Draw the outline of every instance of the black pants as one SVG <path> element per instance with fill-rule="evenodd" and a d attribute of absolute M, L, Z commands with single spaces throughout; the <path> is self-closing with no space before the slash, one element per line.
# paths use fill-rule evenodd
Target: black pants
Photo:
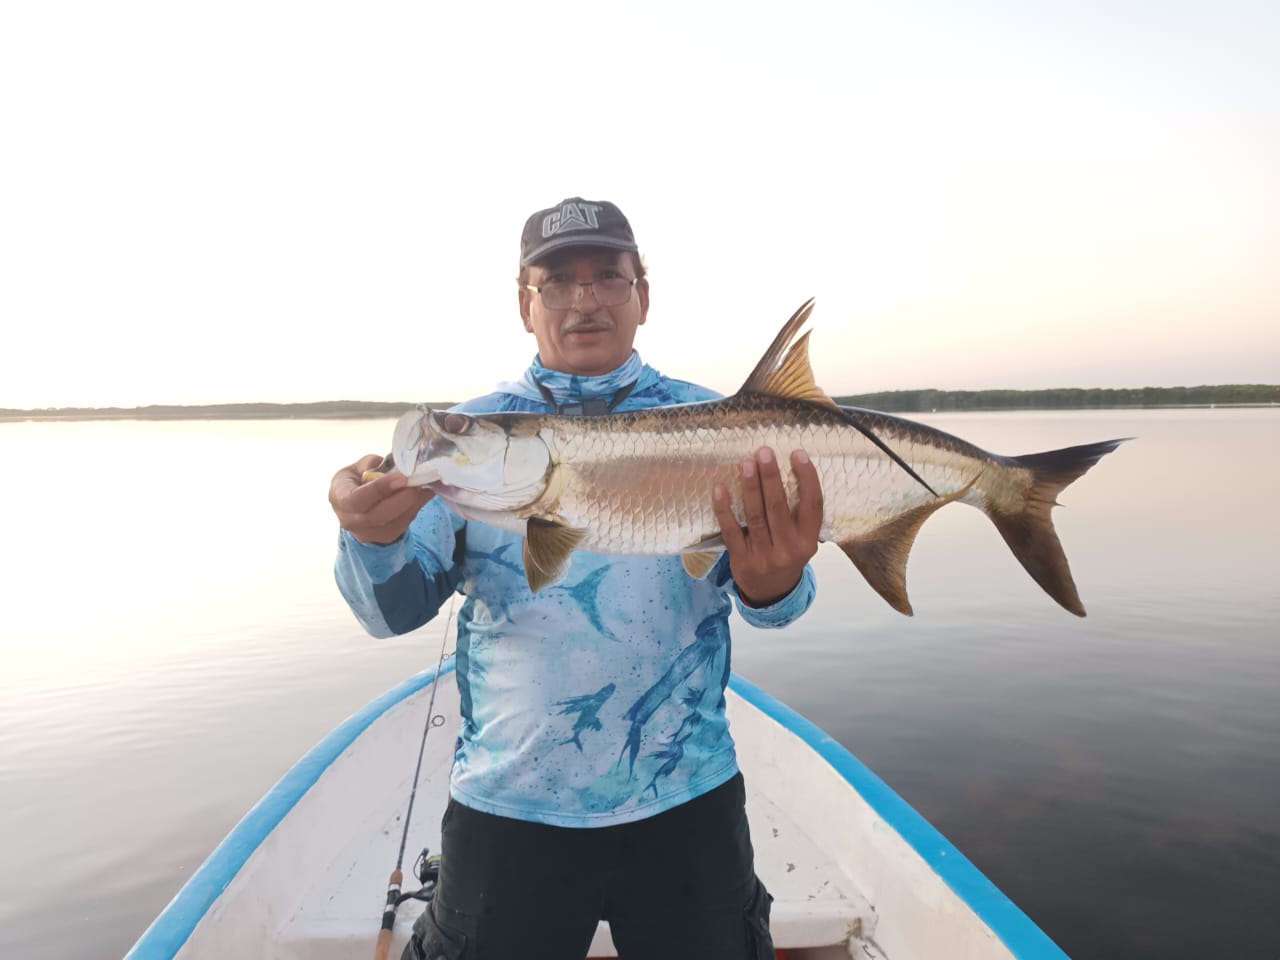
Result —
<path fill-rule="evenodd" d="M 769 896 L 755 876 L 741 774 L 721 786 L 677 808 L 635 823 L 599 828 L 559 828 L 480 813 L 450 800 L 442 823 L 441 874 L 433 905 L 418 920 L 402 960 L 583 960 L 599 920 L 608 920 L 621 960 L 772 960 L 774 953 L 768 930 Z"/>

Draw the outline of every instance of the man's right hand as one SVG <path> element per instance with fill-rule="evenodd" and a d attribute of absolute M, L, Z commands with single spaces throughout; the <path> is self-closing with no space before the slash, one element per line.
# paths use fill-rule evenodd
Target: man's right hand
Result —
<path fill-rule="evenodd" d="M 368 455 L 338 471 L 332 479 L 329 494 L 329 502 L 341 525 L 362 543 L 389 544 L 402 537 L 417 513 L 435 494 L 428 488 L 407 486 L 407 478 L 398 470 L 393 470 L 367 483 L 361 483 L 364 472 L 376 469 L 384 458 L 376 455 Z"/>

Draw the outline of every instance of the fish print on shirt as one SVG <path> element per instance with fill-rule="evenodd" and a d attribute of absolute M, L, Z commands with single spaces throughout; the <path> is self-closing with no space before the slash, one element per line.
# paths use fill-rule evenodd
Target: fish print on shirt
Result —
<path fill-rule="evenodd" d="M 557 584 L 545 590 L 549 598 L 558 594 L 570 600 L 599 634 L 610 641 L 619 642 L 617 635 L 605 622 L 600 598 L 602 585 L 614 563 L 605 562 L 574 584 Z M 514 575 L 518 580 L 503 594 L 508 603 L 503 604 L 491 603 L 486 607 L 492 619 L 496 620 L 505 615 L 509 602 L 519 597 L 528 601 L 532 596 L 526 589 L 523 566 L 519 559 L 519 540 L 511 540 L 487 552 L 469 548 L 466 552 L 466 560 L 478 571 L 483 571 L 483 564 L 492 564 Z M 484 591 L 485 596 L 492 596 L 500 591 Z M 484 573 L 476 573 L 477 578 Z M 505 574 L 499 574 L 505 580 Z"/>
<path fill-rule="evenodd" d="M 705 691 L 701 688 L 693 687 L 680 700 L 689 711 L 682 720 L 678 729 L 661 749 L 649 754 L 650 758 L 663 760 L 645 789 L 645 793 L 652 791 L 655 799 L 658 795 L 658 782 L 661 777 L 669 776 L 677 767 L 684 756 L 684 744 L 696 731 L 702 720 L 701 703 Z"/>
<path fill-rule="evenodd" d="M 517 545 L 519 541 L 509 541 L 491 551 L 481 552 L 468 549 L 466 553 L 466 559 L 472 563 L 483 562 L 492 563 L 508 570 L 524 579 L 525 573 L 522 565 L 506 557 L 507 552 Z"/>
<path fill-rule="evenodd" d="M 568 594 L 581 610 L 593 627 L 603 636 L 614 643 L 619 642 L 614 632 L 605 625 L 599 601 L 601 585 L 612 566 L 610 562 L 597 568 L 573 586 L 558 586 L 549 588 L 548 592 L 559 590 Z"/>
<path fill-rule="evenodd" d="M 713 616 L 702 620 L 695 632 L 695 640 L 680 652 L 672 665 L 659 681 L 648 689 L 624 714 L 630 726 L 618 760 L 620 765 L 625 757 L 629 762 L 629 773 L 634 776 L 636 760 L 640 751 L 644 726 L 659 708 L 672 699 L 679 687 L 699 669 L 708 667 L 727 646 L 727 633 L 718 617 Z M 678 763 L 679 756 L 672 763 L 670 753 L 660 752 L 667 760 L 654 777 L 669 775 Z M 685 705 L 695 709 L 701 698 L 701 691 L 691 705 L 686 695 Z M 681 724 L 673 742 L 690 722 L 687 715 Z M 675 751 L 674 743 L 670 740 L 664 751 Z M 679 741 L 679 752 L 683 753 L 683 740 Z"/>
<path fill-rule="evenodd" d="M 609 683 L 596 693 L 557 701 L 555 705 L 564 707 L 559 714 L 568 715 L 577 712 L 579 715 L 572 728 L 572 735 L 565 740 L 559 741 L 559 745 L 574 743 L 580 752 L 584 749 L 580 736 L 584 731 L 591 730 L 600 731 L 603 725 L 598 715 L 601 708 L 617 689 L 615 683 Z"/>
<path fill-rule="evenodd" d="M 468 569 L 467 581 L 463 584 L 463 592 L 470 597 L 471 609 L 479 624 L 495 624 L 509 619 L 511 605 L 521 600 L 521 592 L 510 589 L 508 585 L 525 576 L 520 562 L 509 559 L 507 555 L 517 542 L 508 542 L 488 551 L 475 548 L 469 544 L 465 553 L 465 559 Z M 502 589 L 492 589 L 496 585 L 501 585 Z"/>

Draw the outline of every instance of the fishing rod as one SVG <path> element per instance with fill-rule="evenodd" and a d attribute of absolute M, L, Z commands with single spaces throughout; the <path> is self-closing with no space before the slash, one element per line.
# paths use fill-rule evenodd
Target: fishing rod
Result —
<path fill-rule="evenodd" d="M 409 897 L 401 894 L 401 886 L 403 878 L 402 869 L 408 834 L 428 734 L 431 727 L 435 725 L 434 703 L 447 643 L 457 593 L 451 595 L 449 607 L 445 622 L 435 678 L 432 682 L 426 720 L 405 817 L 396 865 L 390 876 L 380 930 L 375 945 L 374 960 L 387 960 L 391 943 L 398 904 Z"/>

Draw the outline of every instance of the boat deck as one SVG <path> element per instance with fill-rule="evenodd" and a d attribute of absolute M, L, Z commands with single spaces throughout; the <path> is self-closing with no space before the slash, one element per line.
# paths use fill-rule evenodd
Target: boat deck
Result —
<path fill-rule="evenodd" d="M 320 870 L 295 875 L 297 909 L 280 919 L 274 938 L 277 957 L 313 960 L 342 960 L 372 949 L 380 918 L 390 870 L 395 865 L 416 750 L 397 747 L 382 755 L 404 757 L 407 768 L 394 786 L 379 785 L 380 802 L 371 805 L 367 796 L 347 807 L 364 819 L 343 825 L 350 838 Z M 776 946 L 789 949 L 791 957 L 811 960 L 855 956 L 874 959 L 881 956 L 870 942 L 876 915 L 849 878 L 838 869 L 829 853 L 820 849 L 804 826 L 754 784 L 747 758 L 748 809 L 758 873 L 774 898 L 771 925 Z M 434 713 L 446 718 L 439 732 L 446 735 L 429 737 L 405 855 L 406 890 L 418 887 L 410 872 L 421 849 L 439 850 L 439 818 L 448 796 L 448 773 L 453 736 L 450 721 L 457 706 L 453 683 L 442 684 Z M 410 899 L 399 907 L 391 956 L 398 956 L 424 904 Z M 591 957 L 616 956 L 607 923 L 602 923 L 591 946 Z M 425 717 L 425 701 L 415 696 L 396 709 L 415 709 Z M 387 729 L 416 728 L 419 737 L 422 725 L 401 723 Z"/>

